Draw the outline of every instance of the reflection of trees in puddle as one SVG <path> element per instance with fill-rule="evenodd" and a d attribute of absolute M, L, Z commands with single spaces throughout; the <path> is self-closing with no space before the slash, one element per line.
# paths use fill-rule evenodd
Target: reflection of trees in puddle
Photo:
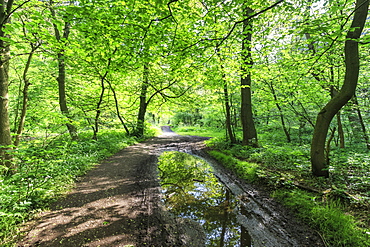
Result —
<path fill-rule="evenodd" d="M 236 217 L 233 210 L 237 207 L 237 201 L 227 188 L 224 187 L 213 174 L 211 166 L 204 161 L 189 154 L 178 152 L 164 152 L 160 157 L 158 166 L 160 173 L 159 173 L 164 194 L 164 199 L 165 205 L 169 208 L 172 213 L 178 216 L 191 219 L 201 224 L 207 236 L 206 246 L 251 246 L 249 234 L 236 221 Z"/>

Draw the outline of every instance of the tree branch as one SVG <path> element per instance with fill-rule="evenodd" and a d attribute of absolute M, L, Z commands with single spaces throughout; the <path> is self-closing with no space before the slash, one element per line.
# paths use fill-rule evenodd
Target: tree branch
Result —
<path fill-rule="evenodd" d="M 275 7 L 284 1 L 285 0 L 278 0 L 277 2 L 270 6 L 260 11 L 255 13 L 240 21 L 235 22 L 233 26 L 226 36 L 223 37 L 220 42 L 217 46 L 219 47 L 232 33 L 235 29 L 237 25 L 255 17 Z"/>
<path fill-rule="evenodd" d="M 242 20 L 238 21 L 235 22 L 229 31 L 225 36 L 221 38 L 207 39 L 202 39 L 193 44 L 190 45 L 182 49 L 181 51 L 184 51 L 204 41 L 213 41 L 220 40 L 220 42 L 215 46 L 217 47 L 221 46 L 223 42 L 229 38 L 237 26 L 237 25 L 242 23 L 259 15 L 275 7 L 284 1 L 285 0 L 278 0 L 277 2 L 270 6 L 260 11 L 253 14 Z"/>

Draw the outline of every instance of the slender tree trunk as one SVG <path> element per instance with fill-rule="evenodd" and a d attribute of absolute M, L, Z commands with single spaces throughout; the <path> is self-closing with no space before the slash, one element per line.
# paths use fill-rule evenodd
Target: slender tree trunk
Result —
<path fill-rule="evenodd" d="M 272 81 L 269 83 L 268 84 L 269 86 L 274 98 L 275 104 L 278 109 L 280 118 L 282 125 L 282 127 L 287 139 L 287 142 L 290 143 L 291 141 L 291 137 L 289 132 L 286 126 L 285 121 L 284 115 L 282 109 L 279 104 L 278 101 L 277 95 L 274 87 Z"/>
<path fill-rule="evenodd" d="M 27 77 L 27 75 L 31 62 L 35 49 L 35 48 L 32 44 L 32 49 L 27 59 L 26 65 L 24 69 L 22 78 L 23 80 L 23 85 L 24 83 L 22 94 L 23 94 L 22 105 L 21 113 L 19 121 L 16 135 L 14 141 L 14 146 L 18 146 L 19 145 L 21 136 L 23 132 L 26 117 L 28 100 L 28 91 L 30 84 L 29 80 Z"/>
<path fill-rule="evenodd" d="M 128 136 L 130 133 L 130 132 L 123 118 L 120 113 L 119 109 L 119 105 L 115 89 L 112 86 L 109 80 L 105 80 L 108 82 L 109 86 L 112 91 L 114 97 L 115 103 L 115 105 L 117 116 L 119 119 L 127 134 Z"/>
<path fill-rule="evenodd" d="M 341 148 L 345 148 L 345 144 L 344 133 L 343 127 L 341 119 L 341 113 L 340 111 L 336 114 L 337 118 L 338 131 L 339 141 L 339 147 Z"/>
<path fill-rule="evenodd" d="M 228 85 L 225 76 L 224 71 L 222 77 L 223 81 L 223 85 L 224 99 L 226 118 L 225 120 L 227 135 L 230 141 L 234 144 L 236 143 L 236 139 L 232 128 L 231 122 L 231 110 L 229 96 L 228 89 Z M 221 70 L 223 71 L 224 68 L 222 64 L 221 65 Z"/>
<path fill-rule="evenodd" d="M 232 128 L 231 121 L 231 109 L 229 100 L 229 96 L 227 83 L 224 79 L 224 99 L 226 115 L 226 119 L 225 124 L 226 122 L 226 128 L 228 136 L 229 140 L 230 138 L 231 143 L 235 144 L 236 143 L 236 139 Z"/>
<path fill-rule="evenodd" d="M 226 130 L 226 134 L 229 139 L 231 143 L 235 144 L 236 143 L 236 139 L 232 128 L 231 111 L 229 95 L 228 90 L 228 85 L 224 71 L 223 60 L 220 55 L 219 53 L 220 49 L 218 48 L 217 47 L 216 52 L 220 60 L 220 65 L 222 73 L 222 79 L 224 96 L 225 112 L 225 120 Z"/>
<path fill-rule="evenodd" d="M 248 19 L 243 22 L 243 29 L 242 52 L 242 64 L 241 69 L 242 73 L 241 78 L 241 119 L 243 136 L 242 145 L 258 146 L 257 132 L 256 131 L 253 118 L 252 106 L 251 93 L 251 74 L 250 70 L 253 65 L 251 50 L 252 32 L 252 19 Z M 245 11 L 245 16 L 249 16 L 253 11 L 247 7 Z"/>
<path fill-rule="evenodd" d="M 102 104 L 105 91 L 105 85 L 104 81 L 106 76 L 107 76 L 108 72 L 107 70 L 106 72 L 101 78 L 101 91 L 100 95 L 96 108 L 96 113 L 94 121 L 93 136 L 93 140 L 97 140 L 97 134 L 99 130 L 99 118 L 101 114 L 101 104 Z"/>
<path fill-rule="evenodd" d="M 68 123 L 65 124 L 68 130 L 72 140 L 77 140 L 78 138 L 77 127 L 71 123 L 73 120 L 68 108 L 67 104 L 66 95 L 66 76 L 65 53 L 65 49 L 60 49 L 57 54 L 58 68 L 58 77 L 57 77 L 59 102 L 60 109 L 63 115 L 68 119 Z M 57 25 L 53 24 L 56 40 L 61 43 L 63 38 L 63 40 L 67 40 L 69 36 L 70 30 L 70 24 L 67 22 L 65 22 L 63 33 L 63 37 L 61 35 Z M 55 19 L 56 15 L 54 9 L 50 7 L 51 14 Z M 51 3 L 52 5 L 52 0 Z"/>
<path fill-rule="evenodd" d="M 370 142 L 369 137 L 367 133 L 366 126 L 363 120 L 363 119 L 359 105 L 356 94 L 355 94 L 352 99 L 355 106 L 356 111 L 358 116 L 359 122 L 360 123 L 363 134 L 363 137 L 365 141 L 368 150 L 369 149 L 370 151 Z"/>
<path fill-rule="evenodd" d="M 107 81 L 114 94 L 114 96 L 116 103 L 116 108 L 117 106 L 117 101 L 116 97 L 115 92 L 112 87 L 109 81 L 106 79 L 108 75 L 112 60 L 112 58 L 111 56 L 108 60 L 108 61 L 105 73 L 102 76 L 98 70 L 98 73 L 100 77 L 101 87 L 101 91 L 100 95 L 96 108 L 96 113 L 94 121 L 93 134 L 93 139 L 96 140 L 97 140 L 97 134 L 99 131 L 99 120 L 101 113 L 101 106 L 103 102 L 105 90 L 105 83 L 103 82 Z M 112 56 L 115 54 L 118 49 L 116 47 L 113 52 Z"/>
<path fill-rule="evenodd" d="M 145 116 L 148 104 L 146 100 L 149 83 L 149 70 L 148 65 L 144 65 L 143 72 L 143 81 L 141 87 L 140 97 L 139 110 L 137 118 L 137 124 L 134 133 L 135 136 L 142 137 L 144 134 L 145 120 Z"/>
<path fill-rule="evenodd" d="M 343 127 L 341 119 L 341 113 L 339 110 L 337 114 L 336 113 L 337 121 L 338 130 L 339 142 L 339 147 L 341 148 L 345 148 L 345 144 L 344 133 Z M 330 76 L 331 76 L 330 80 L 332 84 L 330 88 L 330 94 L 332 98 L 338 93 L 338 92 L 334 86 L 335 82 L 334 69 L 332 65 L 330 68 Z"/>
<path fill-rule="evenodd" d="M 357 39 L 360 37 L 365 24 L 368 11 L 369 1 L 360 0 L 356 0 L 354 16 L 351 27 L 347 34 L 345 44 L 345 63 L 346 67 L 344 83 L 338 94 L 328 102 L 324 108 L 318 113 L 311 145 L 311 161 L 312 171 L 315 176 L 319 176 L 328 177 L 329 175 L 327 159 L 325 156 L 325 143 L 328 130 L 331 121 L 335 115 L 353 96 L 357 86 L 359 71 L 359 58 L 358 43 Z"/>
<path fill-rule="evenodd" d="M 10 153 L 6 151 L 11 149 L 12 142 L 11 137 L 10 124 L 8 110 L 8 104 L 9 99 L 8 92 L 9 81 L 8 78 L 10 53 L 10 46 L 8 42 L 4 38 L 9 38 L 9 36 L 5 34 L 5 27 L 10 21 L 10 15 L 13 3 L 13 0 L 3 1 L 5 0 L 0 0 L 0 164 L 9 168 L 12 166 Z"/>

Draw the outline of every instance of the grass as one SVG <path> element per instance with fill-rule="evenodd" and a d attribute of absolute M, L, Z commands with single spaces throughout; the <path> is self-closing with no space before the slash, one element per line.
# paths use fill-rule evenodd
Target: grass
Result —
<path fill-rule="evenodd" d="M 323 202 L 314 194 L 294 189 L 292 190 L 278 190 L 273 193 L 273 196 L 295 211 L 299 216 L 319 232 L 325 241 L 329 246 L 343 246 L 364 247 L 369 246 L 369 238 L 363 229 L 361 229 L 353 216 L 346 213 L 343 209 L 343 205 L 338 201 L 331 201 Z"/>
<path fill-rule="evenodd" d="M 97 141 L 92 140 L 92 133 L 79 133 L 80 141 L 71 141 L 67 135 L 60 136 L 47 143 L 42 139 L 36 139 L 19 148 L 15 154 L 15 159 L 17 163 L 17 171 L 12 175 L 0 175 L 0 246 L 13 246 L 12 242 L 14 242 L 18 232 L 19 224 L 29 219 L 36 212 L 47 207 L 53 201 L 62 195 L 71 188 L 77 178 L 83 175 L 100 161 L 112 155 L 122 149 L 137 142 L 137 139 L 127 136 L 122 130 L 103 130 L 99 133 Z"/>
<path fill-rule="evenodd" d="M 233 145 L 225 141 L 221 133 L 211 133 L 218 130 L 207 131 L 202 129 L 202 133 L 210 132 L 209 136 L 217 137 L 205 142 L 214 150 L 209 153 L 218 160 L 226 167 L 234 172 L 240 177 L 250 182 L 261 183 L 268 186 L 271 191 L 273 197 L 289 207 L 301 218 L 318 231 L 328 246 L 370 246 L 370 221 L 369 217 L 370 201 L 370 160 L 367 151 L 353 146 L 346 149 L 339 149 L 333 148 L 330 172 L 332 176 L 328 179 L 313 177 L 310 171 L 310 148 L 308 144 L 300 143 L 300 145 L 287 143 L 281 138 L 272 137 L 268 134 L 277 135 L 272 131 L 267 131 L 260 137 L 264 147 L 256 148 L 245 147 L 240 145 Z M 196 129 L 191 129 L 191 135 L 200 135 L 201 133 L 195 133 Z M 180 132 L 186 135 L 187 132 Z"/>
<path fill-rule="evenodd" d="M 255 163 L 248 162 L 246 161 L 242 161 L 238 159 L 218 151 L 209 151 L 210 155 L 212 156 L 220 162 L 227 168 L 233 171 L 239 175 L 239 177 L 252 182 L 257 178 L 257 169 L 258 165 Z"/>
<path fill-rule="evenodd" d="M 176 127 L 171 129 L 180 135 L 189 135 L 207 137 L 216 137 L 221 138 L 225 136 L 225 134 L 221 129 L 213 128 L 208 128 L 189 126 L 185 126 L 181 127 Z"/>

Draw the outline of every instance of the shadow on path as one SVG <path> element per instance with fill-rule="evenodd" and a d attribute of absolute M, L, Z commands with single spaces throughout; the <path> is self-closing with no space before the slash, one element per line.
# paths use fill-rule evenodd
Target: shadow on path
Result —
<path fill-rule="evenodd" d="M 51 210 L 41 214 L 38 220 L 28 223 L 24 230 L 26 234 L 23 240 L 18 243 L 18 247 L 45 246 L 62 247 L 92 246 L 202 246 L 201 242 L 204 241 L 201 231 L 197 226 L 183 219 L 176 219 L 165 211 L 158 205 L 160 200 L 159 183 L 157 178 L 156 165 L 157 158 L 164 150 L 177 150 L 192 149 L 191 145 L 198 145 L 206 138 L 194 138 L 178 136 L 168 128 L 163 128 L 163 135 L 144 142 L 126 148 L 106 160 L 92 170 L 77 183 L 75 189 L 64 198 L 51 206 Z"/>

